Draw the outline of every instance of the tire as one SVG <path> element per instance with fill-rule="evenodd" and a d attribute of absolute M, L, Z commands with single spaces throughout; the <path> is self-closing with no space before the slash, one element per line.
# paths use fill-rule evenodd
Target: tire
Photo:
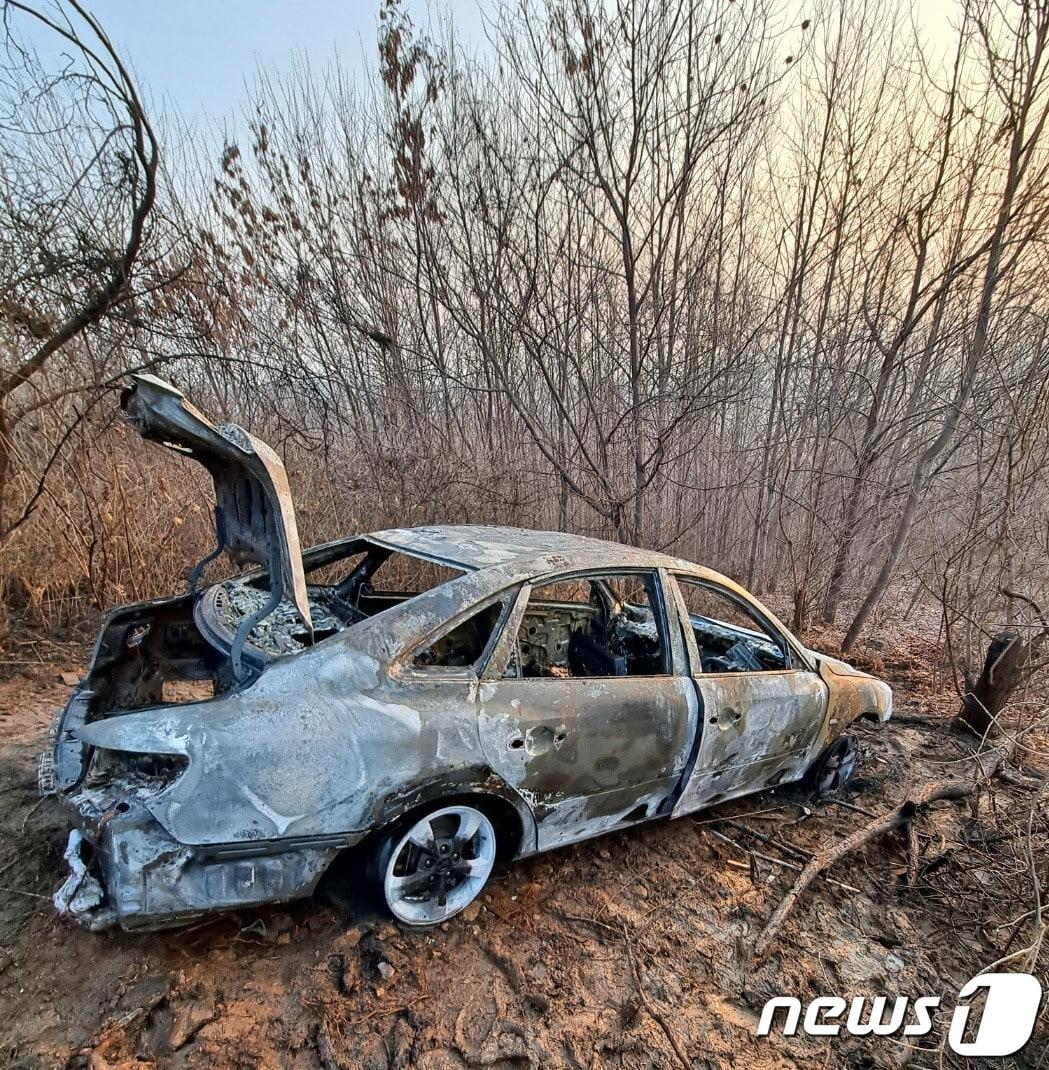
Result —
<path fill-rule="evenodd" d="M 402 924 L 413 926 L 430 926 L 440 924 L 464 910 L 483 891 L 495 864 L 499 845 L 495 828 L 487 815 L 475 807 L 465 804 L 437 805 L 393 826 L 381 838 L 376 848 L 373 871 L 377 890 L 387 910 Z"/>
<path fill-rule="evenodd" d="M 856 735 L 846 734 L 832 743 L 812 767 L 812 781 L 818 795 L 823 795 L 837 790 L 853 776 L 858 758 L 858 741 Z"/>

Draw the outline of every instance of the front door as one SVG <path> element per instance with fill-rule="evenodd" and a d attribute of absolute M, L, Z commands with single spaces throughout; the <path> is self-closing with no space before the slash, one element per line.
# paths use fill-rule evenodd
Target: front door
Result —
<path fill-rule="evenodd" d="M 481 747 L 493 769 L 520 792 L 533 808 L 538 828 L 538 847 L 542 850 L 653 816 L 678 782 L 695 728 L 698 704 L 691 682 L 683 672 L 684 654 L 679 635 L 670 641 L 662 589 L 655 572 L 586 572 L 523 588 L 478 692 Z"/>
<path fill-rule="evenodd" d="M 674 599 L 683 623 L 691 675 L 701 700 L 701 735 L 673 814 L 686 813 L 707 804 L 796 779 L 805 773 L 827 711 L 827 688 L 817 673 L 808 666 L 769 617 L 735 591 L 704 580 L 677 575 Z"/>

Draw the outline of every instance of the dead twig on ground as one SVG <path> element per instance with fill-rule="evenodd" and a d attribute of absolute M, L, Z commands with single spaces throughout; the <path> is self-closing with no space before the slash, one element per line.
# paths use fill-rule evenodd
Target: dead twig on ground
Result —
<path fill-rule="evenodd" d="M 0 886 L 0 891 L 9 893 L 21 895 L 38 899 L 47 899 L 51 897 L 40 893 L 28 891 L 23 889 L 6 886 Z"/>
<path fill-rule="evenodd" d="M 388 1007 L 381 1007 L 347 1023 L 348 1028 L 355 1028 L 369 1021 L 379 1018 L 388 1017 L 399 1014 L 411 1009 L 421 1003 L 426 1001 L 430 998 L 429 994 L 424 993 L 396 1006 Z"/>
<path fill-rule="evenodd" d="M 892 718 L 892 725 L 897 726 L 913 727 L 932 730 L 942 730 L 948 728 L 948 722 L 946 718 L 932 714 L 905 714 L 894 712 Z"/>
<path fill-rule="evenodd" d="M 744 847 L 728 837 L 711 829 L 710 834 L 731 845 L 749 857 L 756 857 L 772 864 L 796 871 L 801 871 L 803 867 L 796 863 Z M 826 882 L 854 894 L 860 894 L 860 889 L 828 877 L 824 877 Z M 731 860 L 726 860 L 729 864 L 749 869 L 749 863 L 735 863 Z"/>
<path fill-rule="evenodd" d="M 692 1065 L 691 1061 L 683 1050 L 679 1042 L 665 1017 L 651 1002 L 643 986 L 630 935 L 624 925 L 622 932 L 626 946 L 628 958 L 638 995 L 645 1009 L 652 1018 L 661 1028 L 682 1066 L 687 1068 Z"/>
<path fill-rule="evenodd" d="M 826 798 L 825 801 L 849 810 L 860 813 L 872 819 L 877 816 L 872 812 L 856 804 L 843 799 L 831 798 Z"/>
<path fill-rule="evenodd" d="M 1015 770 L 1003 767 L 998 772 L 998 776 L 1001 781 L 1011 786 L 1023 788 L 1029 790 L 1040 789 L 1043 782 L 1039 778 L 1026 776 L 1020 772 Z"/>
<path fill-rule="evenodd" d="M 920 855 L 920 844 L 915 821 L 912 819 L 907 822 L 908 846 L 908 861 L 906 881 L 908 887 L 913 887 L 917 881 Z"/>
<path fill-rule="evenodd" d="M 20 826 L 20 836 L 24 836 L 27 824 L 29 820 L 44 804 L 47 800 L 47 796 L 42 796 L 36 803 L 28 809 L 24 816 Z"/>
<path fill-rule="evenodd" d="M 748 835 L 769 846 L 785 851 L 796 859 L 807 861 L 811 857 L 811 853 L 751 828 L 738 821 L 732 820 L 725 820 L 726 824 L 744 835 Z"/>
<path fill-rule="evenodd" d="M 776 937 L 784 922 L 812 882 L 838 861 L 885 834 L 901 829 L 913 820 L 917 813 L 934 802 L 965 798 L 977 790 L 978 786 L 994 775 L 1007 754 L 1005 749 L 997 749 L 977 758 L 978 771 L 972 778 L 936 781 L 908 794 L 900 804 L 886 814 L 876 817 L 845 838 L 817 852 L 801 871 L 794 885 L 775 910 L 755 944 L 754 955 L 761 956 Z"/>
<path fill-rule="evenodd" d="M 562 917 L 566 919 L 591 925 L 600 928 L 616 935 L 619 935 L 619 930 L 612 926 L 596 918 L 573 914 L 566 911 L 559 911 Z"/>

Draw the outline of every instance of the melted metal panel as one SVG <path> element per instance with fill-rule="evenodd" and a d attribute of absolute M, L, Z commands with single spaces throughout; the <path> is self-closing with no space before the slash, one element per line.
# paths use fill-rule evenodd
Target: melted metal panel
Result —
<path fill-rule="evenodd" d="M 814 748 L 819 740 L 827 706 L 827 688 L 818 675 L 808 670 L 791 670 L 783 672 L 762 672 L 699 676 L 695 682 L 703 697 L 704 722 L 695 765 L 673 814 L 687 813 L 711 801 L 734 796 L 800 777 L 807 768 Z"/>
<path fill-rule="evenodd" d="M 606 819 L 635 808 L 642 796 L 667 796 L 681 772 L 696 714 L 691 682 L 679 676 L 637 678 L 541 678 L 485 681 L 479 689 L 479 730 L 484 755 L 495 771 L 527 799 L 536 815 L 540 850 L 564 841 L 574 824 L 573 813 L 582 817 L 575 830 L 578 839 L 604 829 Z"/>

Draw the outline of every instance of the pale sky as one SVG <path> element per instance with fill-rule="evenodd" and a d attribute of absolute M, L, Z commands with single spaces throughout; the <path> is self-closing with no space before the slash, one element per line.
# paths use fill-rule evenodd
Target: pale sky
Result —
<path fill-rule="evenodd" d="M 85 6 L 96 16 L 124 59 L 130 62 L 140 89 L 162 111 L 173 105 L 187 122 L 211 127 L 235 118 L 246 97 L 245 86 L 261 67 L 277 77 L 305 61 L 313 68 L 323 68 L 337 57 L 345 71 L 363 74 L 376 68 L 376 45 L 380 0 L 86 0 Z M 483 43 L 480 10 L 483 0 L 409 0 L 403 5 L 418 30 L 439 38 L 442 20 L 451 17 L 460 41 Z M 42 31 L 32 31 L 29 36 L 44 55 L 51 50 Z M 24 32 L 31 24 L 23 19 L 18 28 Z"/>
<path fill-rule="evenodd" d="M 161 111 L 173 105 L 189 123 L 218 127 L 233 119 L 246 99 L 245 85 L 261 66 L 276 76 L 290 71 L 298 61 L 320 69 L 337 57 L 345 71 L 362 74 L 375 68 L 379 0 L 87 0 L 87 4 L 133 67 L 139 86 Z M 407 0 L 405 6 L 417 28 L 439 38 L 441 21 L 450 16 L 461 44 L 483 48 L 482 14 L 493 0 Z M 959 0 L 912 0 L 915 15 L 924 35 L 933 43 L 946 38 L 949 20 Z"/>
<path fill-rule="evenodd" d="M 187 118 L 222 118 L 244 101 L 244 84 L 260 65 L 275 73 L 290 70 L 296 54 L 308 56 L 311 65 L 322 67 L 338 56 L 347 71 L 374 67 L 379 0 L 88 0 L 88 6 L 131 62 L 141 83 L 147 84 L 155 96 L 172 98 Z M 441 7 L 449 11 L 457 27 L 465 32 L 477 19 L 478 0 L 443 0 Z M 417 28 L 428 30 L 441 13 L 437 7 L 431 14 L 427 0 L 410 0 L 405 6 Z"/>

